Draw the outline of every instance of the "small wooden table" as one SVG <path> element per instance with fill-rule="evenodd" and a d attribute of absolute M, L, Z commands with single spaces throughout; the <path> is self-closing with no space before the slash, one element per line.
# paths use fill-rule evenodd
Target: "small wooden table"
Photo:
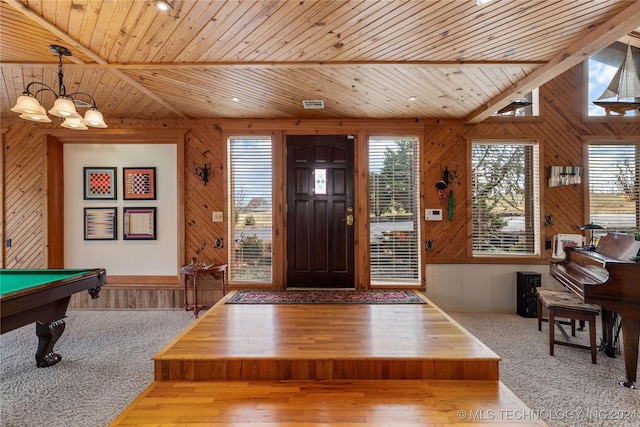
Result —
<path fill-rule="evenodd" d="M 184 306 L 186 311 L 193 310 L 195 318 L 197 318 L 199 311 L 206 307 L 205 305 L 198 304 L 198 278 L 200 274 L 208 273 L 213 274 L 215 278 L 221 278 L 223 297 L 226 293 L 226 273 L 227 265 L 225 264 L 218 265 L 201 263 L 193 263 L 181 267 L 181 272 L 184 276 Z M 187 293 L 188 277 L 192 275 L 193 287 L 194 303 L 189 303 Z"/>

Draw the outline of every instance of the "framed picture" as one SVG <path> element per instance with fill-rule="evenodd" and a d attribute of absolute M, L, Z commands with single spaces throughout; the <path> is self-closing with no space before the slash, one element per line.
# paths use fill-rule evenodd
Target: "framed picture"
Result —
<path fill-rule="evenodd" d="M 84 200 L 116 200 L 117 197 L 116 167 L 83 167 L 84 191 Z"/>
<path fill-rule="evenodd" d="M 123 239 L 128 240 L 156 240 L 156 207 L 125 207 L 123 210 Z"/>
<path fill-rule="evenodd" d="M 123 168 L 123 172 L 124 200 L 156 200 L 156 167 L 146 167 L 144 168 Z"/>
<path fill-rule="evenodd" d="M 116 207 L 86 207 L 84 210 L 84 240 L 117 240 L 117 214 Z"/>

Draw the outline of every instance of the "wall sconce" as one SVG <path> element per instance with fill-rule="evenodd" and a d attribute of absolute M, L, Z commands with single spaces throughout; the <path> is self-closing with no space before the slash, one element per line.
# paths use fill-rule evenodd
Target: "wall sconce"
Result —
<path fill-rule="evenodd" d="M 204 163 L 202 168 L 201 168 L 194 162 L 193 161 L 194 170 L 194 174 L 200 177 L 205 186 L 207 185 L 211 171 L 211 163 L 208 164 Z"/>
<path fill-rule="evenodd" d="M 458 168 L 454 171 L 449 171 L 447 166 L 443 171 L 441 166 L 441 181 L 436 182 L 435 186 L 438 191 L 438 195 L 441 200 L 445 198 L 445 191 L 449 186 L 453 180 L 457 177 L 457 172 Z"/>

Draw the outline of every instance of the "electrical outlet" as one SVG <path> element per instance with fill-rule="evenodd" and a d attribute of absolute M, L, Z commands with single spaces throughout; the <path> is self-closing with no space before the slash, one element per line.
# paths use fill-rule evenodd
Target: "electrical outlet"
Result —
<path fill-rule="evenodd" d="M 215 222 L 223 222 L 223 212 L 219 212 L 219 211 L 217 212 L 212 212 L 212 221 Z"/>

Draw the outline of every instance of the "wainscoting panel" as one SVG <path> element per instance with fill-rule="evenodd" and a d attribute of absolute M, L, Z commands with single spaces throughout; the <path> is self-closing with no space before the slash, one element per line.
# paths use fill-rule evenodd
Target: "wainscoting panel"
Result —
<path fill-rule="evenodd" d="M 481 312 L 516 313 L 517 301 L 516 283 L 517 271 L 530 271 L 540 273 L 543 287 L 557 289 L 563 289 L 549 274 L 549 265 L 487 264 L 428 264 L 425 269 L 426 281 L 425 295 L 442 309 L 446 311 L 457 312 Z"/>
<path fill-rule="evenodd" d="M 99 298 L 93 300 L 86 291 L 72 295 L 69 308 L 80 309 L 168 309 L 184 307 L 184 288 L 175 286 L 171 287 L 166 286 L 140 285 L 133 285 L 129 288 L 125 285 L 118 285 L 112 286 L 108 284 L 102 287 Z M 202 280 L 198 287 L 198 303 L 211 307 L 223 297 L 220 281 L 213 281 Z M 192 287 L 188 286 L 188 302 L 194 302 Z"/>

